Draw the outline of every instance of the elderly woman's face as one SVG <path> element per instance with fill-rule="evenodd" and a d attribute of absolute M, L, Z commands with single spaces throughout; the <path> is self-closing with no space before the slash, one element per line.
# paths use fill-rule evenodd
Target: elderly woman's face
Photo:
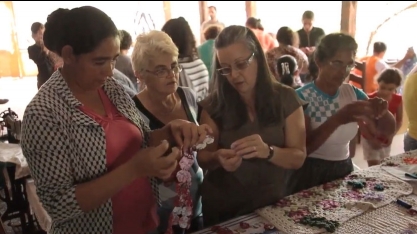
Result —
<path fill-rule="evenodd" d="M 177 90 L 179 81 L 179 76 L 180 68 L 177 61 L 177 57 L 167 54 L 162 54 L 158 56 L 157 55 L 155 60 L 149 62 L 149 66 L 144 72 L 142 76 L 144 82 L 148 89 L 161 93 L 163 93 L 168 95 L 173 93 Z"/>
<path fill-rule="evenodd" d="M 244 43 L 236 43 L 227 47 L 217 50 L 217 56 L 218 60 L 221 67 L 217 69 L 217 72 L 226 76 L 228 81 L 238 92 L 242 94 L 252 92 L 254 88 L 256 83 L 257 73 L 258 66 L 257 65 L 256 57 L 253 51 L 250 51 Z"/>
<path fill-rule="evenodd" d="M 324 78 L 327 84 L 335 87 L 339 87 L 350 73 L 355 65 L 355 52 L 348 50 L 339 50 L 335 55 L 335 56 L 325 61 L 317 63 L 319 69 L 320 77 Z"/>

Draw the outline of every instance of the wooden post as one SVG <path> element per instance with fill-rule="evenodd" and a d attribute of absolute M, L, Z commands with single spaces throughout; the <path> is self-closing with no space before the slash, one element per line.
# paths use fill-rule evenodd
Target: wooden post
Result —
<path fill-rule="evenodd" d="M 163 1 L 163 6 L 164 10 L 165 20 L 166 22 L 172 18 L 171 15 L 172 17 L 171 12 L 171 6 L 170 1 Z"/>
<path fill-rule="evenodd" d="M 208 12 L 208 6 L 207 1 L 199 1 L 199 5 L 200 19 L 200 25 L 209 19 Z"/>
<path fill-rule="evenodd" d="M 356 28 L 356 23 L 357 5 L 357 1 L 342 1 L 341 16 L 341 32 L 344 33 L 348 34 L 354 37 L 355 36 Z"/>
<path fill-rule="evenodd" d="M 256 17 L 256 1 L 245 1 L 246 14 L 247 18 L 252 17 Z"/>

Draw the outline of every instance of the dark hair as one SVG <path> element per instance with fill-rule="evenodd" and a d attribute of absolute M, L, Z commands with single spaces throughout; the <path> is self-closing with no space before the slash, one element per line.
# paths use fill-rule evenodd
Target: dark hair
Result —
<path fill-rule="evenodd" d="M 214 6 L 209 6 L 208 9 L 213 8 L 216 12 L 217 10 L 218 9 Z"/>
<path fill-rule="evenodd" d="M 312 11 L 308 10 L 304 12 L 302 16 L 302 19 L 308 19 L 313 20 L 314 18 L 314 13 Z"/>
<path fill-rule="evenodd" d="M 269 69 L 269 67 L 262 48 L 253 31 L 246 27 L 235 25 L 224 28 L 215 41 L 215 49 L 218 50 L 227 47 L 236 43 L 244 43 L 250 51 L 254 52 L 254 57 L 258 65 L 255 89 L 255 109 L 260 125 L 265 126 L 276 123 L 280 121 L 280 113 L 276 109 L 271 107 L 277 106 L 278 98 L 273 98 L 276 92 L 275 90 L 277 82 Z M 247 121 L 248 117 L 246 107 L 239 94 L 229 82 L 225 76 L 217 72 L 213 72 L 212 87 L 211 93 L 208 98 L 209 105 L 213 108 L 212 118 L 216 122 L 220 129 L 224 127 L 235 129 L 240 127 Z M 217 56 L 215 56 L 214 66 L 213 70 L 216 71 L 221 67 Z M 226 110 L 232 114 L 226 118 L 224 114 Z"/>
<path fill-rule="evenodd" d="M 246 26 L 250 28 L 262 30 L 263 32 L 264 28 L 261 23 L 261 20 L 259 19 L 257 19 L 253 17 L 249 17 L 246 22 Z"/>
<path fill-rule="evenodd" d="M 39 22 L 36 22 L 31 25 L 31 30 L 32 34 L 34 34 L 38 33 L 38 31 L 44 28 L 44 25 L 43 24 Z"/>
<path fill-rule="evenodd" d="M 132 38 L 130 34 L 127 31 L 123 30 L 119 30 L 120 38 L 121 38 L 120 45 L 120 50 L 129 50 L 132 45 Z"/>
<path fill-rule="evenodd" d="M 207 28 L 204 32 L 204 36 L 206 40 L 215 39 L 220 33 L 222 29 L 218 26 L 214 25 L 215 26 L 211 26 Z"/>
<path fill-rule="evenodd" d="M 103 40 L 109 37 L 119 37 L 119 32 L 112 20 L 102 11 L 96 8 L 89 6 L 82 6 L 84 7 L 75 8 L 70 10 L 61 8 L 57 9 L 48 16 L 45 26 L 45 32 L 43 37 L 45 46 L 51 51 L 59 55 L 61 55 L 62 48 L 67 45 L 71 46 L 75 55 L 78 55 L 92 52 L 98 47 Z"/>
<path fill-rule="evenodd" d="M 358 46 L 358 45 L 353 37 L 349 35 L 341 33 L 333 33 L 325 36 L 320 40 L 318 44 L 314 53 L 314 58 L 319 61 L 322 62 L 327 60 L 330 59 L 335 56 L 338 51 L 343 50 L 353 51 L 356 57 L 356 53 Z"/>
<path fill-rule="evenodd" d="M 377 53 L 378 54 L 386 51 L 387 49 L 387 47 L 385 43 L 383 42 L 375 42 L 373 45 L 373 53 Z"/>
<path fill-rule="evenodd" d="M 193 58 L 197 56 L 196 41 L 192 31 L 189 24 L 183 17 L 171 19 L 165 23 L 161 30 L 169 35 L 177 47 L 179 51 L 179 58 Z"/>
<path fill-rule="evenodd" d="M 309 58 L 308 73 L 306 80 L 308 82 L 315 80 L 318 76 L 319 70 L 317 65 L 314 59 L 314 56 L 310 56 Z"/>
<path fill-rule="evenodd" d="M 296 59 L 293 56 L 289 55 L 284 55 L 277 59 L 276 63 L 276 67 L 278 74 L 280 78 L 280 82 L 288 86 L 292 87 L 294 83 L 294 73 L 297 71 L 298 67 Z"/>
<path fill-rule="evenodd" d="M 298 38 L 298 34 L 288 27 L 281 27 L 278 31 L 276 37 L 277 41 L 281 44 L 285 45 L 289 45 L 294 46 L 295 43 Z"/>
<path fill-rule="evenodd" d="M 387 84 L 393 84 L 397 86 L 398 88 L 401 84 L 403 79 L 403 75 L 402 71 L 396 68 L 388 68 L 384 70 L 378 75 L 377 82 L 383 82 Z"/>

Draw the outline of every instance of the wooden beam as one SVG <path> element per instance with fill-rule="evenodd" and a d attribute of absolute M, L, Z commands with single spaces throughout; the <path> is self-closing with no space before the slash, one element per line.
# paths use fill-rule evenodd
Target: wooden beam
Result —
<path fill-rule="evenodd" d="M 163 1 L 163 6 L 164 10 L 165 20 L 166 22 L 172 18 L 171 15 L 172 17 L 171 12 L 171 6 L 170 1 Z"/>
<path fill-rule="evenodd" d="M 356 29 L 356 23 L 357 5 L 357 1 L 342 1 L 341 16 L 341 32 L 344 33 L 348 34 L 354 37 L 355 37 Z"/>
<path fill-rule="evenodd" d="M 208 10 L 208 6 L 207 1 L 199 1 L 199 5 L 200 19 L 200 25 L 209 19 Z"/>
<path fill-rule="evenodd" d="M 246 14 L 247 18 L 254 17 L 256 17 L 256 1 L 245 1 Z"/>

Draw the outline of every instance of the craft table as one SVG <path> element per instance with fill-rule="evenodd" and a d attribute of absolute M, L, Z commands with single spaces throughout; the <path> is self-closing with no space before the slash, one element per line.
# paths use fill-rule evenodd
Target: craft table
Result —
<path fill-rule="evenodd" d="M 383 234 L 390 233 L 417 233 L 417 216 L 412 216 L 402 207 L 393 202 L 387 202 L 387 204 L 382 205 L 376 209 L 372 208 L 365 212 L 344 222 L 338 227 L 334 233 L 347 234 L 370 233 L 379 233 Z M 271 224 L 271 220 L 279 223 L 283 218 L 274 219 L 268 213 L 267 207 L 260 209 L 249 215 L 239 217 L 221 224 L 216 227 L 207 228 L 194 234 L 209 234 L 214 233 L 225 234 L 238 233 L 255 234 L 266 233 L 270 234 L 275 233 L 283 234 L 306 233 L 329 233 L 324 230 L 317 229 L 313 231 L 308 231 L 300 229 L 285 232 L 277 230 L 284 229 L 277 225 L 275 225 L 277 229 L 272 231 L 265 231 L 264 224 Z M 376 173 L 381 173 L 382 177 L 390 178 L 394 181 L 406 181 L 405 186 L 410 194 L 399 195 L 399 199 L 413 205 L 413 209 L 417 207 L 417 180 L 400 178 L 404 173 L 402 170 L 408 165 L 404 162 L 404 158 L 414 158 L 415 166 L 417 171 L 417 150 L 391 157 L 385 160 L 381 166 L 377 166 L 362 170 L 363 172 L 372 171 Z M 252 226 L 248 229 L 244 229 L 239 226 L 242 221 Z M 219 231 L 218 227 L 223 228 L 223 231 Z M 310 190 L 306 190 L 306 194 Z M 323 200 L 327 200 L 324 196 Z M 227 228 L 225 232 L 224 228 Z"/>

